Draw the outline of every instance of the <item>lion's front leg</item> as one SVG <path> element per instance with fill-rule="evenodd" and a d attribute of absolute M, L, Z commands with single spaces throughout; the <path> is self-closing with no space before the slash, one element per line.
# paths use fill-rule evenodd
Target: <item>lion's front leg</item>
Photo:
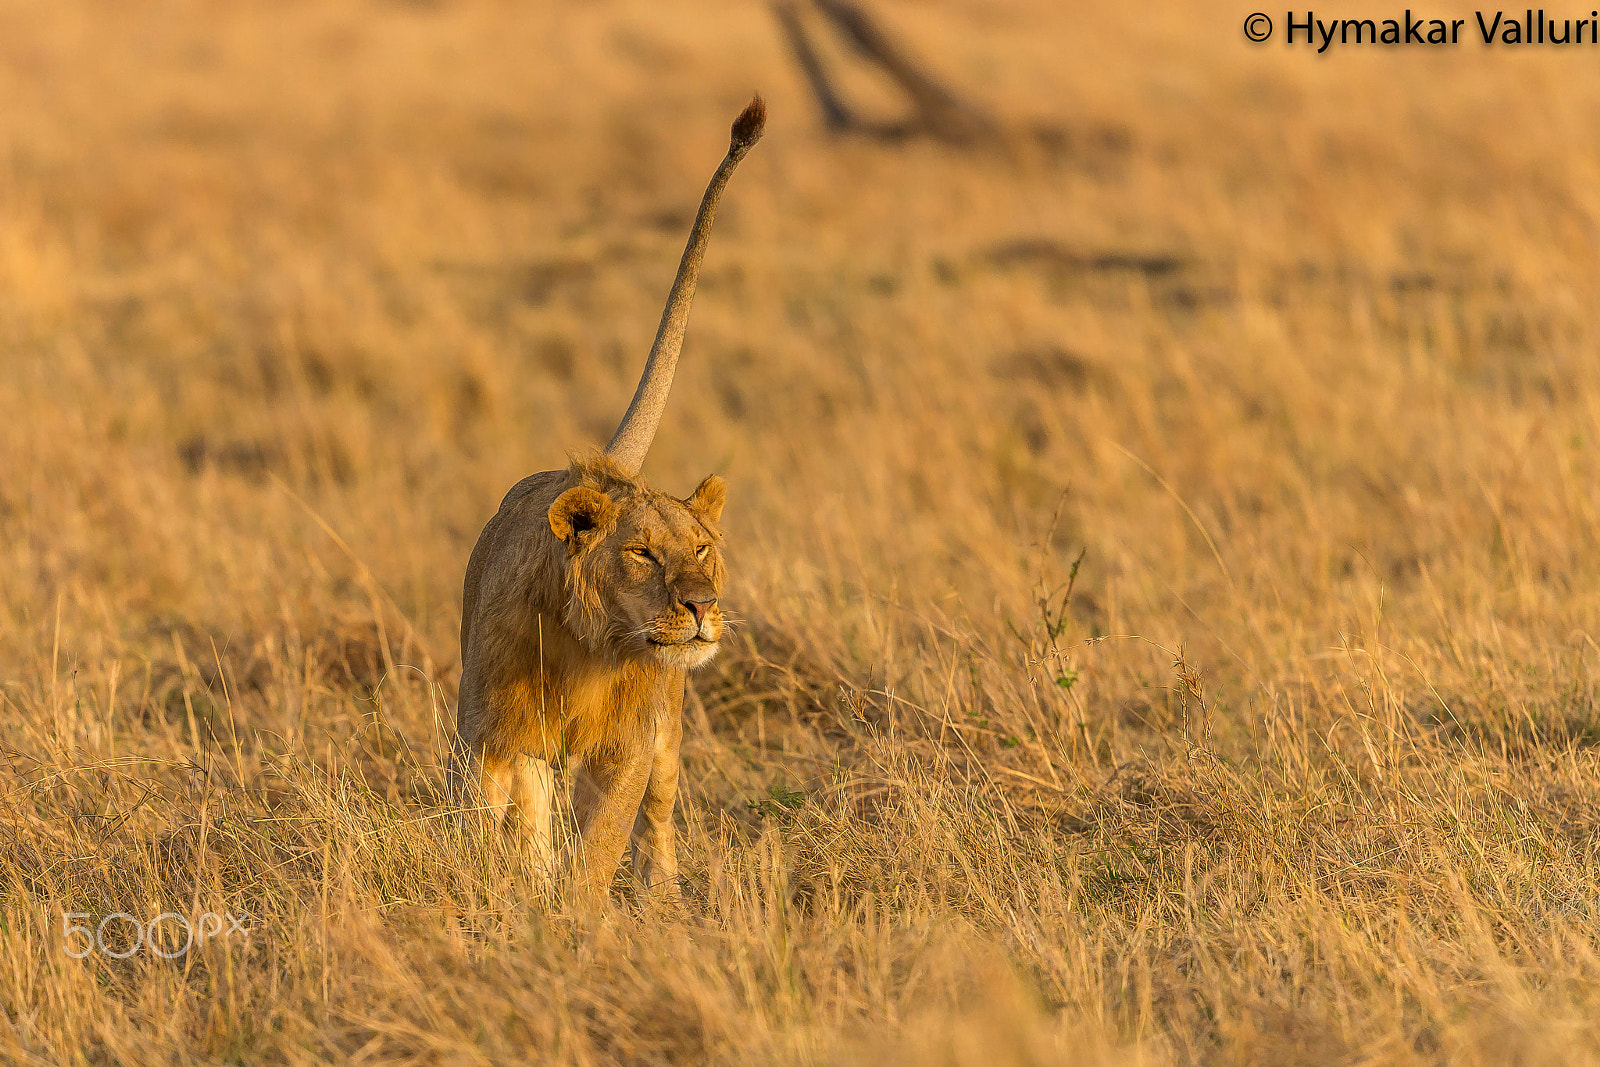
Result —
<path fill-rule="evenodd" d="M 453 747 L 449 779 L 452 798 L 463 821 L 464 828 L 498 828 L 512 800 L 513 767 L 510 761 L 493 758 L 486 753 L 472 750 L 467 743 L 458 739 Z"/>
<path fill-rule="evenodd" d="M 571 861 L 573 889 L 580 899 L 596 905 L 603 901 L 619 863 L 651 772 L 653 752 L 647 738 L 632 739 L 587 755 L 573 777 L 573 811 L 579 839 Z"/>
<path fill-rule="evenodd" d="M 546 760 L 525 755 L 517 759 L 510 782 L 510 798 L 519 819 L 521 828 L 530 840 L 537 861 L 545 871 L 550 871 L 553 854 L 552 841 L 552 826 L 555 785 L 555 773 Z"/>
<path fill-rule="evenodd" d="M 640 884 L 648 891 L 674 900 L 679 894 L 675 841 L 674 810 L 679 773 L 679 753 L 683 728 L 681 710 L 666 715 L 658 726 L 654 740 L 650 776 L 633 826 L 632 841 L 633 870 Z"/>

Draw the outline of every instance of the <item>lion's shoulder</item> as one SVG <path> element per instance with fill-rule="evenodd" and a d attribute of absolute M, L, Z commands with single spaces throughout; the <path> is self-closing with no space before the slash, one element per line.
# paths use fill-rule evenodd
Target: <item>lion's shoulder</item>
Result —
<path fill-rule="evenodd" d="M 502 499 L 499 509 L 500 514 L 514 511 L 529 498 L 548 495 L 559 486 L 565 483 L 569 475 L 568 469 L 541 472 L 527 476 L 511 487 Z"/>

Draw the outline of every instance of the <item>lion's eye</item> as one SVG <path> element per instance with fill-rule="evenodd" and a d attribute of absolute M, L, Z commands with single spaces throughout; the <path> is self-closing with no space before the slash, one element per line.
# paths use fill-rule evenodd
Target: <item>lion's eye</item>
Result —
<path fill-rule="evenodd" d="M 703 561 L 707 556 L 710 549 L 710 545 L 703 545 L 696 549 L 696 558 Z"/>
<path fill-rule="evenodd" d="M 648 550 L 643 548 L 633 548 L 628 550 L 636 557 L 650 564 L 654 564 L 656 560 L 652 553 Z"/>

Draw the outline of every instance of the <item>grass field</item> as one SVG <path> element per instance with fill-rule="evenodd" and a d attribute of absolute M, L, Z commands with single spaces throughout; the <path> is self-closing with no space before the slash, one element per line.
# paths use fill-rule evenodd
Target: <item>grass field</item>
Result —
<path fill-rule="evenodd" d="M 1004 126 L 997 145 L 829 136 L 765 5 L 721 0 L 571 4 L 0 0 L 0 1059 L 15 1063 L 1576 1064 L 1600 1061 L 1600 51 L 1251 47 L 1229 4 L 1064 5 L 1038 0 L 880 0 L 883 22 Z M 628 401 L 699 195 L 752 88 L 768 96 L 769 132 L 733 180 L 712 244 L 672 402 L 645 474 L 680 495 L 713 470 L 729 480 L 730 606 L 746 620 L 689 697 L 681 817 L 686 910 L 660 915 L 619 887 L 605 920 L 568 914 L 515 862 L 454 838 L 440 789 L 458 676 L 459 585 L 472 542 L 510 484 L 605 439 Z M 73 957 L 64 927 L 117 914 L 249 914 L 248 927 L 181 954 Z M 894 118 L 896 96 L 856 62 L 848 86 L 871 115 Z M 132 948 L 130 925 L 112 919 L 106 948 Z"/>

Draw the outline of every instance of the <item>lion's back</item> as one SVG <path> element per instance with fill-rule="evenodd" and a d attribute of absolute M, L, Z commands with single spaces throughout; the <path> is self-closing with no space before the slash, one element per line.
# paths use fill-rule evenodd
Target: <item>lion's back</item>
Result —
<path fill-rule="evenodd" d="M 486 523 L 470 555 L 464 579 L 461 633 L 461 649 L 464 670 L 478 611 L 487 584 L 492 587 L 509 580 L 516 571 L 522 554 L 532 547 L 527 536 L 516 538 L 518 531 L 536 530 L 567 478 L 567 470 L 555 470 L 533 474 L 516 483 L 505 495 L 498 510 Z"/>

